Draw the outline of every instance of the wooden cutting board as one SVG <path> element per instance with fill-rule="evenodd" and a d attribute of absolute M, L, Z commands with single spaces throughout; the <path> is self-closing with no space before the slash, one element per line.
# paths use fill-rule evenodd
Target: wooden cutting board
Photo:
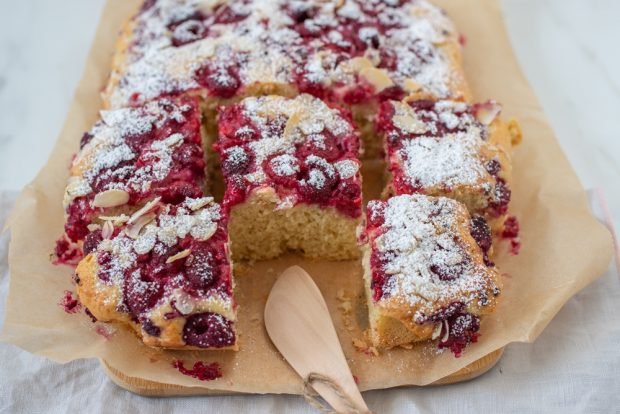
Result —
<path fill-rule="evenodd" d="M 140 378 L 126 376 L 121 372 L 110 366 L 105 360 L 100 360 L 101 364 L 104 371 L 115 384 L 133 393 L 144 396 L 159 396 L 163 397 L 182 396 L 215 395 L 225 395 L 238 394 L 231 392 L 226 392 L 219 390 L 211 390 L 200 387 L 185 387 L 157 382 L 147 380 Z M 436 382 L 430 385 L 443 385 L 456 383 L 470 380 L 482 375 L 495 366 L 503 354 L 504 347 L 478 360 L 455 373 Z"/>

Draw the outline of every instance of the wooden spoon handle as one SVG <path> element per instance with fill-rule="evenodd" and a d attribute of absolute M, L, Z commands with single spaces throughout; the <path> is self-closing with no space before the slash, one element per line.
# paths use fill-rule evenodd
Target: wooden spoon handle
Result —
<path fill-rule="evenodd" d="M 277 348 L 293 368 L 302 378 L 307 379 L 310 374 L 316 374 L 332 380 L 336 388 L 323 381 L 315 381 L 310 385 L 338 412 L 365 412 L 369 411 L 356 385 L 345 358 L 326 304 L 320 291 L 309 275 L 300 266 L 294 266 L 285 270 L 273 286 L 265 308 L 265 322 L 268 334 Z M 347 395 L 344 400 L 340 394 Z"/>

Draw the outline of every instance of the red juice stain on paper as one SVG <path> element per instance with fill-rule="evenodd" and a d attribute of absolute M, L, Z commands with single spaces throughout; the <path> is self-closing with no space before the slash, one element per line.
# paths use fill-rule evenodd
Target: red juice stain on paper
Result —
<path fill-rule="evenodd" d="M 467 37 L 463 34 L 459 34 L 458 41 L 461 46 L 464 47 L 467 45 Z"/>
<path fill-rule="evenodd" d="M 192 369 L 185 368 L 182 360 L 176 360 L 172 362 L 172 366 L 184 375 L 190 376 L 202 381 L 207 381 L 214 380 L 218 378 L 222 377 L 222 373 L 220 365 L 216 362 L 206 364 L 202 361 L 198 361 L 193 365 Z"/>
<path fill-rule="evenodd" d="M 512 255 L 518 255 L 520 251 L 521 245 L 519 238 L 520 226 L 518 220 L 515 216 L 509 216 L 506 220 L 504 224 L 504 229 L 502 233 L 502 238 L 507 239 L 510 243 L 510 250 L 509 250 Z"/>
<path fill-rule="evenodd" d="M 66 313 L 73 314 L 79 312 L 82 308 L 78 298 L 74 297 L 72 291 L 64 290 L 64 295 L 58 305 L 63 308 Z"/>

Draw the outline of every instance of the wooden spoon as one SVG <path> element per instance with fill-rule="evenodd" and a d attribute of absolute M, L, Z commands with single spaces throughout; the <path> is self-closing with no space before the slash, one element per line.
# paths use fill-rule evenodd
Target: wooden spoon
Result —
<path fill-rule="evenodd" d="M 356 410 L 365 413 L 369 411 L 359 391 L 351 373 L 340 344 L 326 304 L 320 291 L 309 275 L 300 266 L 293 266 L 283 272 L 272 288 L 265 307 L 264 318 L 268 334 L 277 348 L 297 373 L 306 380 L 311 373 L 319 374 L 332 380 L 348 398 L 348 404 L 337 392 L 334 388 L 320 381 L 314 382 L 311 386 L 338 412 L 351 412 Z"/>

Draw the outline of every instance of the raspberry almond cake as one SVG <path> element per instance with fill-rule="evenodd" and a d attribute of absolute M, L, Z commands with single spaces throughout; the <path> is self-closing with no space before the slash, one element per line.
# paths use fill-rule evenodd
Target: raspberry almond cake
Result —
<path fill-rule="evenodd" d="M 234 322 L 236 318 L 236 306 L 232 296 L 233 284 L 225 217 L 211 197 L 185 198 L 184 203 L 173 205 L 164 203 L 157 198 L 136 212 L 126 221 L 121 217 L 109 217 L 100 228 L 87 235 L 84 245 L 85 256 L 76 269 L 75 280 L 80 301 L 98 320 L 125 323 L 132 327 L 146 345 L 170 348 L 237 349 Z"/>
<path fill-rule="evenodd" d="M 481 315 L 490 313 L 494 310 L 500 290 L 500 274 L 493 264 L 486 261 L 483 249 L 474 235 L 479 232 L 480 223 L 472 220 L 464 205 L 452 199 L 415 194 L 391 197 L 386 201 L 371 201 L 368 205 L 366 225 L 361 229 L 360 239 L 364 242 L 363 268 L 369 311 L 369 335 L 375 346 L 385 348 L 431 339 L 439 339 L 439 348 L 449 348 L 458 356 L 466 345 L 477 340 Z"/>
<path fill-rule="evenodd" d="M 214 1 L 201 0 L 148 0 L 127 24 L 120 37 L 110 79 L 104 93 L 106 107 L 132 106 L 162 96 L 187 93 L 204 95 L 212 115 L 218 105 L 240 97 L 273 94 L 288 96 L 306 93 L 349 107 L 360 130 L 369 158 L 378 156 L 382 144 L 374 136 L 373 120 L 379 103 L 386 99 L 401 99 L 407 96 L 459 99 L 469 99 L 471 95 L 462 68 L 459 35 L 444 11 L 424 0 L 362 1 L 358 0 L 304 1 L 265 0 Z M 208 124 L 209 135 L 215 137 L 215 124 Z"/>
<path fill-rule="evenodd" d="M 413 100 L 409 101 L 387 101 L 382 104 L 378 118 L 378 126 L 383 134 L 389 176 L 383 196 L 418 193 L 434 196 L 446 196 L 464 203 L 472 214 L 481 216 L 488 220 L 495 233 L 502 233 L 511 195 L 510 185 L 512 168 L 511 159 L 512 147 L 521 141 L 521 133 L 518 125 L 514 120 L 507 123 L 498 118 L 502 107 L 493 101 L 473 105 L 454 101 Z"/>
<path fill-rule="evenodd" d="M 491 259 L 493 238 L 502 232 L 510 198 L 511 149 L 521 138 L 517 123 L 499 120 L 500 107 L 493 101 L 474 105 L 462 68 L 460 36 L 445 13 L 425 0 L 366 0 L 288 1 L 279 0 L 146 0 L 121 33 L 109 81 L 103 93 L 104 107 L 100 119 L 84 137 L 72 162 L 65 197 L 65 233 L 56 245 L 57 262 L 77 265 L 74 280 L 80 301 L 95 319 L 128 325 L 148 346 L 179 349 L 238 349 L 232 260 L 266 260 L 294 250 L 313 260 L 357 260 L 361 246 L 370 320 L 370 336 L 375 346 L 386 348 L 434 338 L 458 355 L 467 344 L 477 340 L 481 316 L 494 311 L 500 290 L 499 273 Z M 379 158 L 385 152 L 389 180 L 383 192 L 384 201 L 370 201 L 363 221 L 361 159 Z M 221 175 L 225 193 L 220 204 L 211 196 Z"/>
<path fill-rule="evenodd" d="M 219 115 L 219 138 L 216 146 L 219 153 L 226 187 L 223 203 L 230 216 L 229 230 L 234 258 L 267 259 L 276 257 L 288 250 L 301 251 L 306 257 L 332 260 L 353 259 L 360 255 L 354 234 L 362 216 L 362 194 L 359 155 L 359 138 L 348 113 L 340 109 L 330 107 L 320 100 L 306 93 L 293 99 L 271 96 L 246 98 L 237 104 L 222 108 Z"/>

